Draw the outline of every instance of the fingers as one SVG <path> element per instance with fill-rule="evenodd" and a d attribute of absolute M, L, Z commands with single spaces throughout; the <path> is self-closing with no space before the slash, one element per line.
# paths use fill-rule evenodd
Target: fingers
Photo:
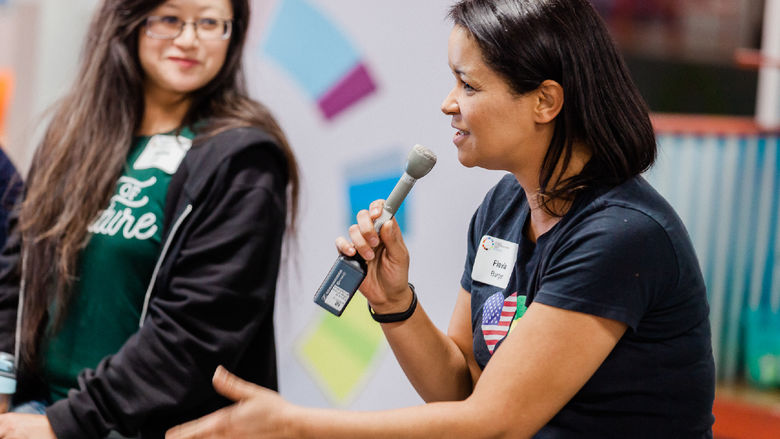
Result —
<path fill-rule="evenodd" d="M 215 390 L 222 395 L 234 401 L 237 401 L 249 398 L 260 390 L 260 387 L 241 379 L 227 371 L 224 367 L 219 366 L 216 370 L 212 380 Z"/>
<path fill-rule="evenodd" d="M 394 217 L 383 225 L 380 231 L 381 239 L 385 247 L 387 255 L 392 258 L 405 257 L 407 252 L 403 237 L 398 224 Z"/>
<path fill-rule="evenodd" d="M 356 251 L 352 243 L 343 237 L 338 237 L 336 240 L 336 246 L 338 251 L 342 254 L 348 256 L 355 256 Z"/>
<path fill-rule="evenodd" d="M 187 423 L 179 425 L 168 430 L 165 435 L 165 439 L 193 439 L 202 438 L 206 436 L 199 435 L 200 430 L 196 427 L 200 421 L 199 419 L 195 421 L 191 421 Z"/>
<path fill-rule="evenodd" d="M 370 212 L 366 210 L 361 210 L 357 215 L 357 225 L 360 232 L 369 245 L 373 248 L 376 248 L 380 243 L 379 236 L 375 229 L 374 222 L 375 217 L 372 217 Z"/>
<path fill-rule="evenodd" d="M 369 206 L 369 212 L 372 219 L 374 219 L 378 218 L 381 214 L 382 209 L 384 208 L 385 200 L 380 199 L 373 201 Z"/>
<path fill-rule="evenodd" d="M 353 246 L 356 251 L 367 261 L 373 259 L 375 255 L 372 248 L 367 242 L 365 238 L 361 234 L 358 225 L 355 224 L 349 227 L 349 235 Z"/>
<path fill-rule="evenodd" d="M 353 224 L 349 229 L 349 236 L 356 251 L 367 261 L 373 260 L 375 256 L 374 248 L 379 245 L 379 238 L 376 232 L 373 228 L 373 223 L 367 210 L 360 210 L 357 215 L 357 224 Z"/>
<path fill-rule="evenodd" d="M 182 424 L 171 429 L 166 432 L 165 439 L 191 439 L 214 438 L 230 438 L 230 416 L 229 412 L 233 408 L 230 407 L 220 410 L 196 420 Z"/>
<path fill-rule="evenodd" d="M 373 260 L 376 254 L 375 250 L 380 245 L 381 241 L 379 235 L 376 231 L 374 221 L 381 216 L 382 210 L 384 206 L 384 200 L 379 199 L 371 203 L 368 210 L 363 210 L 359 211 L 356 217 L 357 224 L 352 225 L 349 230 L 349 240 L 342 237 L 336 238 L 336 246 L 339 252 L 348 256 L 353 256 L 358 252 L 366 261 Z"/>

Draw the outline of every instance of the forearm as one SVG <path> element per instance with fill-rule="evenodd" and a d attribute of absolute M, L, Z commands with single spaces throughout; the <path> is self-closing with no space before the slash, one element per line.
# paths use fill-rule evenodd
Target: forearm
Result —
<path fill-rule="evenodd" d="M 482 408 L 475 406 L 468 401 L 430 403 L 422 406 L 375 412 L 354 412 L 296 407 L 292 408 L 286 421 L 288 427 L 283 437 L 298 438 L 334 439 L 355 438 L 390 439 L 405 438 L 409 439 L 422 438 L 498 438 L 507 436 L 508 430 L 503 422 L 484 421 L 490 417 Z"/>
<path fill-rule="evenodd" d="M 518 425 L 518 419 L 523 417 L 523 412 L 517 413 L 515 407 L 507 402 L 507 396 L 500 393 L 478 400 L 471 398 L 461 401 L 439 402 L 421 406 L 382 411 L 366 412 L 308 408 L 291 404 L 283 400 L 278 394 L 245 381 L 219 368 L 214 377 L 214 385 L 218 392 L 239 403 L 168 431 L 166 439 L 239 438 L 290 439 L 329 439 L 370 438 L 374 439 L 419 438 L 489 438 L 496 439 L 508 437 L 525 438 L 532 436 L 533 431 Z"/>
<path fill-rule="evenodd" d="M 471 393 L 472 386 L 469 363 L 459 344 L 436 328 L 418 303 L 412 315 L 404 321 L 381 324 L 385 335 L 407 377 L 425 401 L 457 400 L 463 399 Z M 409 256 L 396 221 L 388 221 L 381 227 L 381 247 L 373 221 L 380 216 L 382 201 L 376 201 L 370 206 L 371 212 L 361 210 L 357 216 L 358 223 L 350 227 L 351 244 L 341 237 L 336 242 L 340 252 L 346 255 L 354 255 L 357 251 L 367 262 L 367 275 L 360 287 L 361 293 L 365 296 L 376 315 L 406 315 L 406 311 L 414 303 L 412 287 L 408 284 Z"/>
<path fill-rule="evenodd" d="M 464 355 L 453 340 L 436 327 L 424 311 L 420 303 L 416 310 L 408 320 L 396 323 L 381 324 L 383 331 L 398 361 L 412 385 L 426 402 L 462 400 L 469 396 L 473 387 L 470 373 Z"/>

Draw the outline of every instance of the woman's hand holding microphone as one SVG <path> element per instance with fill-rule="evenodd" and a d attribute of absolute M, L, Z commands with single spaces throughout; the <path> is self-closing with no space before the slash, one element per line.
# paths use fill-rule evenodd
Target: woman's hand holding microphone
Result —
<path fill-rule="evenodd" d="M 343 237 L 337 238 L 336 243 L 338 251 L 347 256 L 353 256 L 357 253 L 366 261 L 368 268 L 367 275 L 359 289 L 368 301 L 372 309 L 378 314 L 390 314 L 402 312 L 408 309 L 412 300 L 412 294 L 408 283 L 409 255 L 397 222 L 393 219 L 387 221 L 377 234 L 374 221 L 380 217 L 384 206 L 384 200 L 376 200 L 369 205 L 369 210 L 361 210 L 357 215 L 357 224 L 352 225 L 349 230 L 349 240 Z"/>

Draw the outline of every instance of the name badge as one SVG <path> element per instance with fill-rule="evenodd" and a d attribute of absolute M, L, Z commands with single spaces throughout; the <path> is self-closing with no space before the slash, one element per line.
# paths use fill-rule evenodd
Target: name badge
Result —
<path fill-rule="evenodd" d="M 508 284 L 510 276 L 514 269 L 518 251 L 518 244 L 508 241 L 486 235 L 481 238 L 477 252 L 471 275 L 472 280 L 481 282 L 504 289 Z"/>
<path fill-rule="evenodd" d="M 133 168 L 137 170 L 155 168 L 159 169 L 169 174 L 174 174 L 178 168 L 185 155 L 192 145 L 192 141 L 184 136 L 161 135 L 155 135 L 149 141 L 143 152 L 139 156 L 133 164 Z"/>

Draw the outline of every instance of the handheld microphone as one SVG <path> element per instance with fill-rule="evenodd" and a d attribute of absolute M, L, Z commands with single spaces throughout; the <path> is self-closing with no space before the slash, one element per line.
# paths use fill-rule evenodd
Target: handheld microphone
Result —
<path fill-rule="evenodd" d="M 315 294 L 314 302 L 336 316 L 340 316 L 364 279 L 367 273 L 367 264 L 360 255 L 351 256 L 339 255 L 336 261 Z M 381 216 L 375 220 L 375 229 L 378 234 L 384 223 L 393 217 L 417 180 L 428 174 L 436 162 L 436 155 L 428 149 L 418 144 L 414 146 L 408 155 L 405 172 L 387 198 Z"/>

